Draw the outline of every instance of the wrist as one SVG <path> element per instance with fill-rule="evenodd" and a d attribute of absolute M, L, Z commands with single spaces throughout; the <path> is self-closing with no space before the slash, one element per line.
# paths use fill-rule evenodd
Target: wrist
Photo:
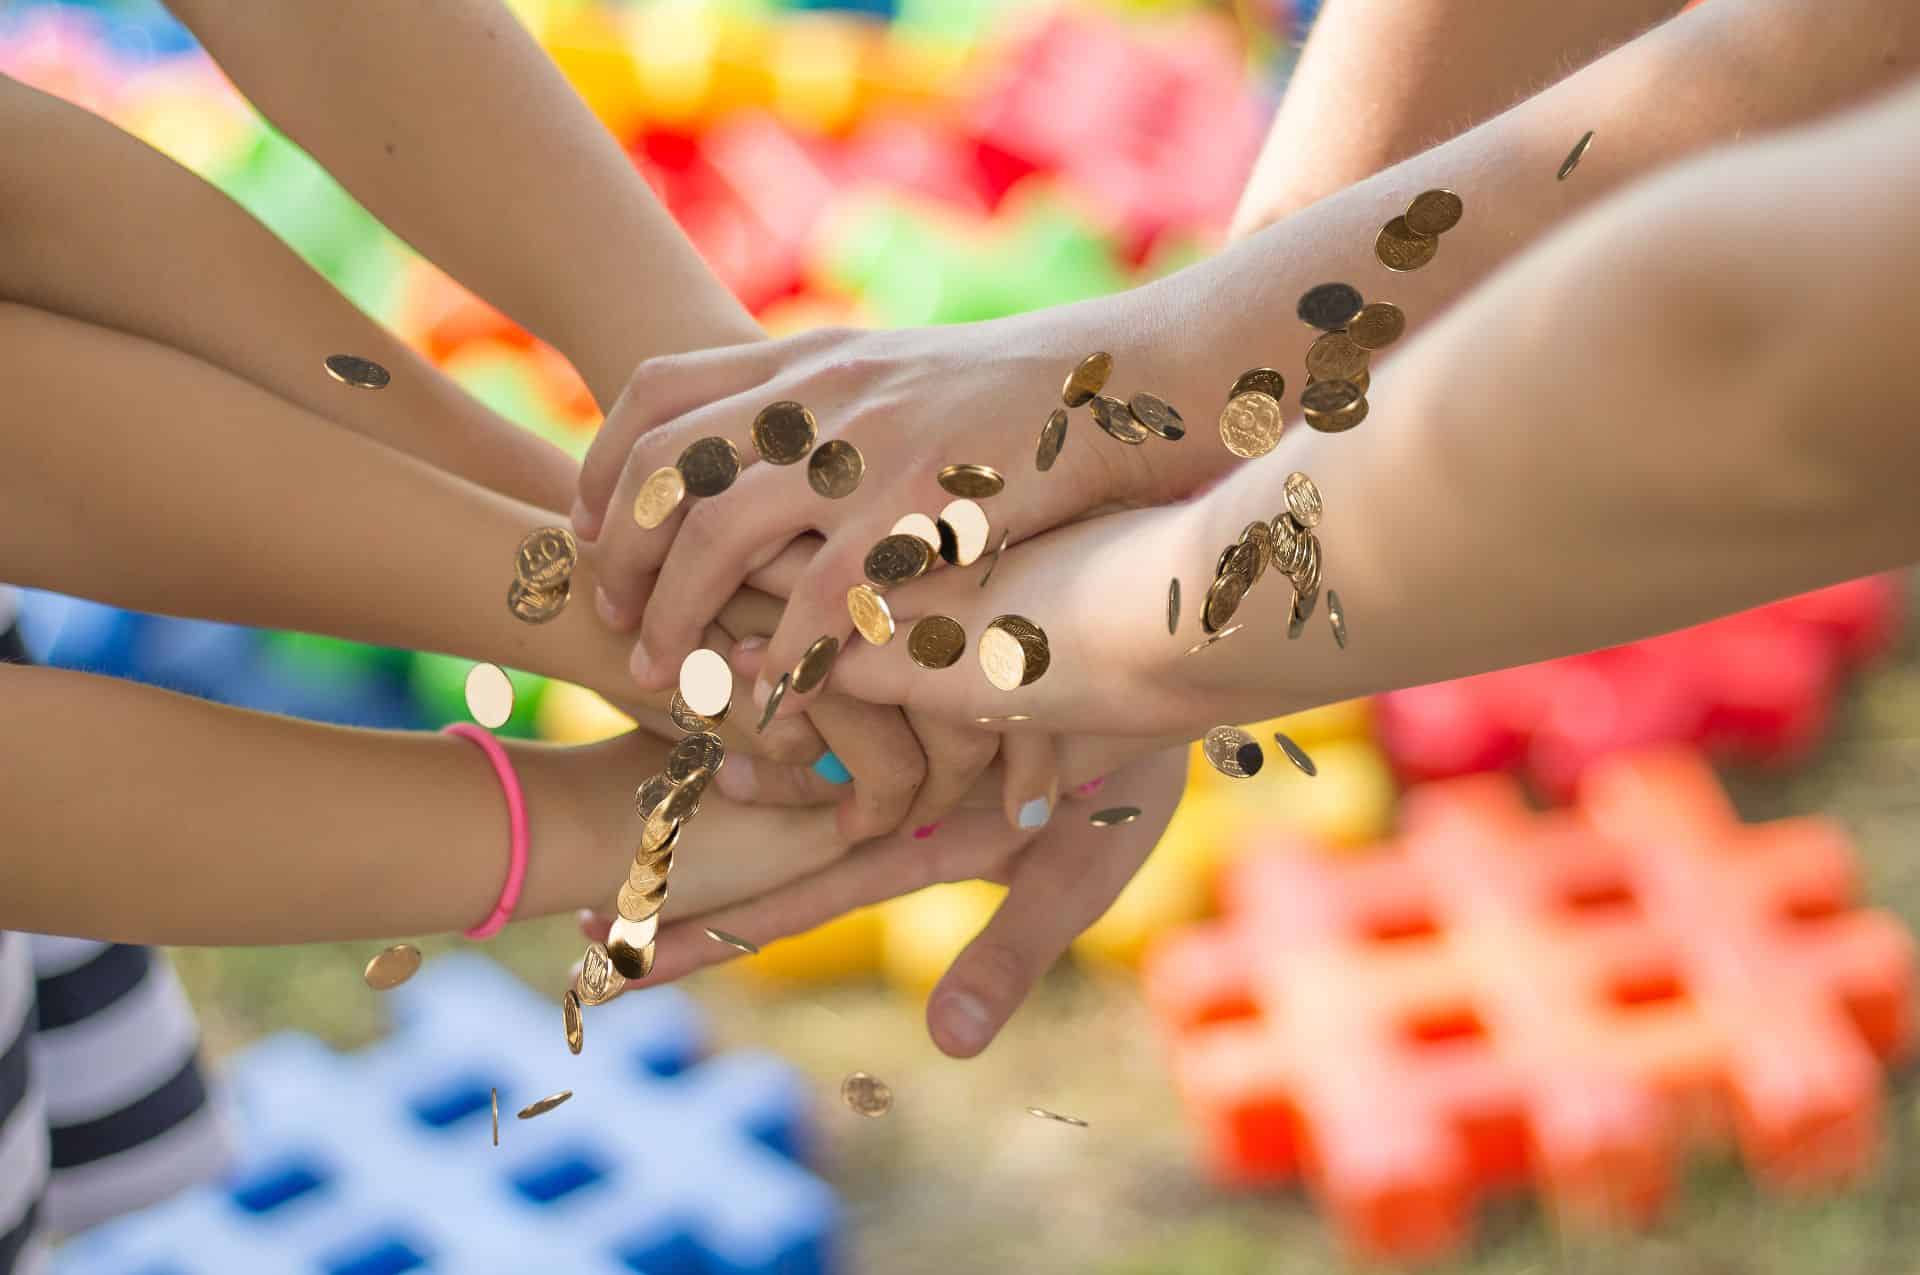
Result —
<path fill-rule="evenodd" d="M 619 883 L 622 867 L 633 851 L 623 825 L 627 806 L 618 790 L 582 783 L 582 779 L 601 775 L 600 768 L 582 766 L 579 750 L 502 740 L 520 779 L 529 821 L 529 862 L 516 920 L 588 907 L 605 907 Z"/>

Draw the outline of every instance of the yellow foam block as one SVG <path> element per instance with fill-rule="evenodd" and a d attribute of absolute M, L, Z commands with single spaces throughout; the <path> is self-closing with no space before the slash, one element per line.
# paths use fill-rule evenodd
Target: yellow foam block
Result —
<path fill-rule="evenodd" d="M 795 15 L 777 25 L 772 48 L 772 83 L 774 112 L 797 131 L 836 135 L 848 131 L 862 112 L 864 83 L 861 71 L 874 37 L 872 25 L 823 14 Z"/>
<path fill-rule="evenodd" d="M 1273 739 L 1274 731 L 1283 732 L 1311 754 L 1319 746 L 1334 740 L 1372 738 L 1372 709 L 1370 699 L 1354 699 L 1243 726 L 1260 742 L 1270 761 L 1283 760 Z M 1230 788 L 1240 782 L 1223 776 L 1210 765 L 1196 741 L 1190 756 L 1189 791 Z"/>
<path fill-rule="evenodd" d="M 879 964 L 884 923 L 881 908 L 865 908 L 842 916 L 805 933 L 769 944 L 757 955 L 728 963 L 724 968 L 751 979 L 773 983 L 815 984 L 854 978 L 872 973 Z"/>
<path fill-rule="evenodd" d="M 536 713 L 535 730 L 541 739 L 554 743 L 573 746 L 595 743 L 621 735 L 635 728 L 636 723 L 595 693 L 570 684 L 556 682 L 550 683 Z"/>
<path fill-rule="evenodd" d="M 1211 859 L 1194 823 L 1206 817 L 1198 812 L 1206 797 L 1184 799 L 1151 855 L 1104 915 L 1073 943 L 1074 955 L 1097 962 L 1134 965 L 1147 942 L 1161 931 L 1193 921 L 1205 914 L 1210 901 Z"/>
<path fill-rule="evenodd" d="M 546 51 L 592 111 L 615 136 L 625 141 L 635 135 L 646 117 L 646 107 L 638 69 L 622 25 L 598 9 L 581 9 L 550 17 L 544 39 Z"/>
<path fill-rule="evenodd" d="M 900 991 L 921 997 L 930 991 L 963 948 L 981 931 L 1005 893 L 1004 887 L 988 882 L 958 882 L 931 887 L 881 905 L 885 921 L 880 964 L 886 981 Z"/>

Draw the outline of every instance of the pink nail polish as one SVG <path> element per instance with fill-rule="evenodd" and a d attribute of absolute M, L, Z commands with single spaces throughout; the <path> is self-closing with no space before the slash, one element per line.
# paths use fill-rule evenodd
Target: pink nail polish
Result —
<path fill-rule="evenodd" d="M 938 822 L 916 828 L 913 832 L 913 837 L 918 840 L 924 840 L 930 837 L 936 832 L 940 825 Z"/>
<path fill-rule="evenodd" d="M 1106 780 L 1104 776 L 1085 782 L 1074 790 L 1077 797 L 1088 797 L 1098 791 L 1104 784 Z"/>

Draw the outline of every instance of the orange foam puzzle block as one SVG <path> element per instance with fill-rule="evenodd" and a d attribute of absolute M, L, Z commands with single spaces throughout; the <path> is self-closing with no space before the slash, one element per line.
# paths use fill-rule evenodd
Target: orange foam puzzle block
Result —
<path fill-rule="evenodd" d="M 1854 857 L 1842 831 L 1819 817 L 1742 825 L 1700 754 L 1676 748 L 1621 755 L 1587 771 L 1574 808 L 1533 813 L 1512 777 L 1488 774 L 1428 785 L 1407 795 L 1401 839 L 1372 856 L 1336 858 L 1278 845 L 1240 862 L 1223 882 L 1224 919 L 1172 935 L 1150 951 L 1144 975 L 1149 1002 L 1170 1039 L 1176 1084 L 1199 1133 L 1205 1165 L 1221 1183 L 1253 1185 L 1303 1179 L 1354 1253 L 1371 1259 L 1426 1260 L 1458 1249 L 1470 1238 L 1476 1204 L 1491 1192 L 1531 1186 L 1561 1218 L 1615 1224 L 1648 1222 L 1671 1191 L 1680 1154 L 1692 1144 L 1732 1139 L 1754 1176 L 1780 1188 L 1812 1189 L 1847 1182 L 1871 1166 L 1879 1137 L 1880 1067 L 1912 1042 L 1913 940 L 1892 916 L 1854 906 Z"/>

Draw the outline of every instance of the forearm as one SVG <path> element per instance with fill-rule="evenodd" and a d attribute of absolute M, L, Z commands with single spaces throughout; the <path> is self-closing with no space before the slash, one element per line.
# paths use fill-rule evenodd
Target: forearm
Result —
<path fill-rule="evenodd" d="M 169 345 L 264 388 L 293 404 L 490 489 L 551 509 L 567 509 L 577 480 L 577 466 L 565 453 L 485 409 L 429 363 L 359 311 L 272 234 L 218 190 L 109 123 L 52 96 L 0 78 L 0 297 Z M 377 394 L 348 390 L 326 375 L 321 360 L 336 352 L 371 358 L 394 373 L 391 386 Z"/>
<path fill-rule="evenodd" d="M 224 707 L 129 683 L 61 671 L 0 666 L 0 728 L 11 742 L 0 775 L 0 818 L 8 828 L 8 853 L 0 862 L 0 927 L 165 944 L 275 944 L 459 930 L 485 918 L 500 892 L 509 858 L 506 811 L 496 776 L 474 744 L 445 736 L 340 729 Z M 590 828 L 557 781 L 555 749 L 512 745 L 527 797 L 533 845 L 518 914 L 531 917 L 589 904 L 604 892 L 626 849 L 595 845 Z"/>
<path fill-rule="evenodd" d="M 1677 12 L 1685 0 L 1343 0 L 1328 7 L 1314 25 L 1234 219 L 1233 234 L 1241 237 L 1465 131 Z"/>
<path fill-rule="evenodd" d="M 428 257 L 569 357 L 608 407 L 633 370 L 635 350 L 663 354 L 758 338 L 760 330 L 700 260 L 623 153 L 524 29 L 498 0 L 342 0 L 324 5 L 292 0 L 172 0 L 172 6 L 260 111 L 311 153 L 378 217 Z"/>

